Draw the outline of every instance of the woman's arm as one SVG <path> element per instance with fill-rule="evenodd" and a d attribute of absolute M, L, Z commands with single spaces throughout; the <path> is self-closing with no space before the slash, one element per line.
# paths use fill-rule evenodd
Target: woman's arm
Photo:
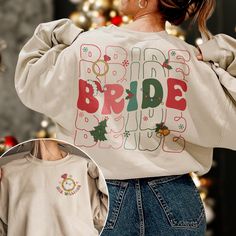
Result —
<path fill-rule="evenodd" d="M 236 44 L 236 40 L 233 38 L 227 35 L 223 34 L 218 34 L 208 41 L 199 46 L 202 56 L 202 60 L 208 62 L 213 62 L 212 69 L 214 70 L 218 77 L 220 82 L 229 93 L 235 101 L 236 99 Z"/>
<path fill-rule="evenodd" d="M 226 94 L 225 105 L 225 121 L 222 127 L 221 137 L 219 143 L 218 147 L 228 148 L 236 150 L 236 131 L 235 133 L 236 127 L 236 40 L 230 36 L 222 34 L 218 34 L 208 41 L 199 46 L 200 52 L 197 59 L 207 62 L 211 62 L 211 67 L 215 73 L 217 78 L 221 84 Z"/>
<path fill-rule="evenodd" d="M 66 121 L 65 114 L 70 113 L 69 109 L 73 109 L 71 103 L 73 100 L 73 88 L 78 68 L 76 59 L 77 49 L 75 48 L 73 43 L 81 32 L 83 32 L 83 29 L 77 27 L 68 19 L 63 19 L 40 24 L 36 29 L 32 37 L 25 45 L 20 52 L 16 68 L 15 77 L 15 86 L 19 97 L 24 104 L 31 109 L 37 111 L 46 115 L 65 128 L 70 129 L 71 122 Z"/>
<path fill-rule="evenodd" d="M 94 224 L 97 230 L 100 232 L 105 225 L 106 218 L 108 213 L 108 192 L 106 186 L 106 182 L 97 166 L 91 161 L 88 164 L 88 174 L 89 184 L 91 199 L 91 203 L 93 215 Z"/>

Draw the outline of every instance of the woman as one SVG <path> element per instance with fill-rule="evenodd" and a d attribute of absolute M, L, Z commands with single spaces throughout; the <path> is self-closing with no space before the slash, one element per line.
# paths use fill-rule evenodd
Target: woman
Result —
<path fill-rule="evenodd" d="M 27 236 L 36 235 L 46 235 L 50 236 L 59 235 L 66 235 L 70 236 L 79 235 L 84 236 L 89 235 L 98 236 L 104 226 L 108 211 L 108 204 L 106 182 L 95 164 L 88 158 L 74 153 L 80 153 L 72 148 L 72 146 L 56 140 L 44 139 L 32 140 L 11 149 L 11 154 L 0 160 L 1 162 L 8 162 L 2 165 L 4 173 L 0 186 L 0 236 L 6 236 L 23 235 Z M 23 153 L 21 149 L 25 149 Z"/>
<path fill-rule="evenodd" d="M 144 235 L 148 236 L 161 235 L 204 235 L 206 225 L 204 209 L 198 191 L 189 175 L 190 171 L 202 175 L 209 171 L 212 163 L 213 147 L 223 147 L 235 150 L 236 109 L 234 103 L 236 97 L 235 74 L 235 39 L 225 35 L 211 36 L 206 27 L 206 21 L 213 11 L 215 0 L 120 0 L 120 12 L 133 16 L 133 22 L 124 27 L 110 25 L 86 32 L 75 26 L 67 19 L 41 24 L 36 30 L 34 35 L 23 48 L 20 54 L 16 70 L 15 81 L 17 93 L 25 105 L 52 118 L 57 123 L 57 137 L 72 142 L 93 157 L 101 168 L 107 181 L 110 195 L 110 209 L 108 219 L 102 235 L 118 236 Z M 200 46 L 201 52 L 196 48 L 167 33 L 164 26 L 167 20 L 173 24 L 180 24 L 187 18 L 197 19 L 199 28 L 206 42 Z"/>

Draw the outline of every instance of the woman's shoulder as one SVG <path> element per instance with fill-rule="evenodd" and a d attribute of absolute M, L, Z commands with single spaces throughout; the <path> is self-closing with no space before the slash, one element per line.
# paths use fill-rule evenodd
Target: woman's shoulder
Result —
<path fill-rule="evenodd" d="M 0 159 L 0 165 L 3 172 L 3 174 L 5 177 L 12 174 L 12 173 L 14 174 L 18 172 L 20 172 L 24 170 L 28 163 L 26 157 L 26 156 L 28 152 L 24 152 L 22 153 L 18 153 L 5 156 Z"/>
<path fill-rule="evenodd" d="M 76 164 L 83 165 L 81 164 L 86 165 L 87 165 L 90 160 L 89 158 L 81 155 L 71 153 L 70 155 L 71 157 L 69 160 L 69 162 Z"/>
<path fill-rule="evenodd" d="M 71 156 L 70 163 L 71 163 L 76 166 L 78 165 L 81 168 L 87 171 L 87 172 L 90 176 L 94 178 L 98 177 L 99 173 L 97 165 L 93 160 L 88 157 L 86 157 L 79 155 L 71 154 Z"/>
<path fill-rule="evenodd" d="M 169 34 L 168 34 L 166 38 L 166 39 L 169 43 L 179 47 L 182 47 L 187 49 L 191 51 L 193 50 L 193 52 L 195 48 L 196 50 L 196 47 L 183 39 L 173 35 Z"/>

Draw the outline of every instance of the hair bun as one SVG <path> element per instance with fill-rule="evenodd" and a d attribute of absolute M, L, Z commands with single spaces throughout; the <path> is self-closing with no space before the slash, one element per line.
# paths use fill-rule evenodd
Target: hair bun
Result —
<path fill-rule="evenodd" d="M 173 24 L 178 25 L 182 23 L 184 21 L 190 5 L 193 0 L 159 0 L 159 10 L 162 14 L 165 20 L 166 20 Z"/>
<path fill-rule="evenodd" d="M 208 37 L 209 40 L 212 36 L 207 28 L 206 23 L 208 19 L 212 14 L 215 8 L 216 1 L 214 0 L 158 0 L 158 11 L 162 16 L 163 20 L 168 21 L 173 24 L 176 25 L 180 25 L 181 23 L 187 19 L 192 19 L 191 24 L 194 23 L 197 19 L 199 31 Z"/>
<path fill-rule="evenodd" d="M 190 0 L 187 2 L 188 3 L 182 6 L 179 7 L 183 9 L 184 9 L 188 8 L 191 4 L 192 0 Z"/>

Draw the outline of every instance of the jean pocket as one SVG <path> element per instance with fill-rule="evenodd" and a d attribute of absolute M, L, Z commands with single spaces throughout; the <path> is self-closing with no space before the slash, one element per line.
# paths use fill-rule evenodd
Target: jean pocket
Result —
<path fill-rule="evenodd" d="M 169 222 L 172 227 L 180 227 L 197 228 L 200 224 L 205 215 L 204 207 L 198 190 L 189 174 L 184 175 L 165 177 L 163 179 L 156 179 L 149 182 L 148 183 L 149 186 L 158 200 Z"/>
<path fill-rule="evenodd" d="M 104 230 L 108 229 L 112 229 L 114 228 L 118 218 L 122 204 L 124 197 L 128 184 L 128 182 L 121 181 L 115 180 L 106 180 L 107 185 L 109 194 L 109 211 L 108 216 Z"/>

